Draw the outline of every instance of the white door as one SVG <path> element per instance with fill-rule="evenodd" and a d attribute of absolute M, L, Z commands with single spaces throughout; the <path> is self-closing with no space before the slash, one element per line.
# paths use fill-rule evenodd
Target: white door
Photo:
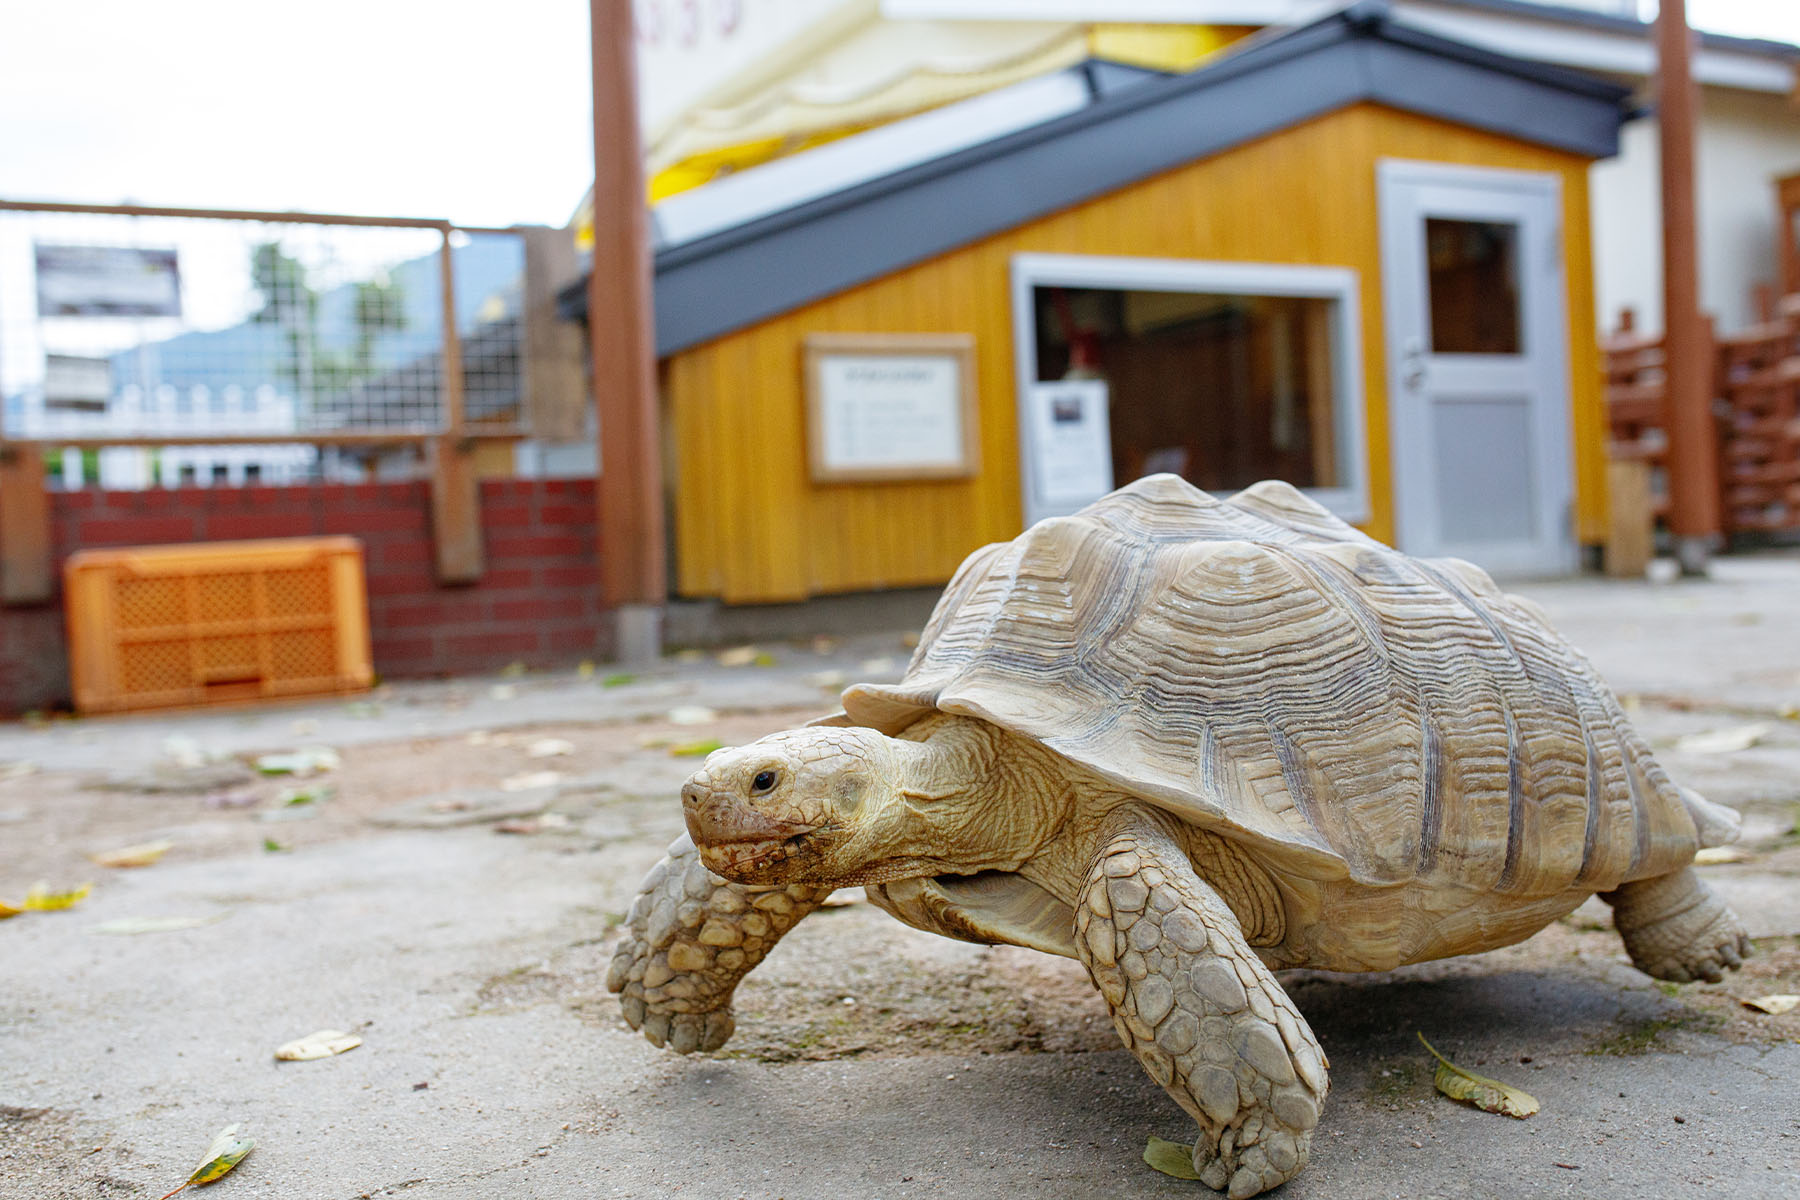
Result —
<path fill-rule="evenodd" d="M 1400 547 L 1414 555 L 1463 557 L 1493 572 L 1511 575 L 1568 572 L 1576 567 L 1572 512 L 1573 484 L 1559 181 L 1555 175 L 1384 160 L 1379 166 L 1382 268 L 1397 531 Z"/>

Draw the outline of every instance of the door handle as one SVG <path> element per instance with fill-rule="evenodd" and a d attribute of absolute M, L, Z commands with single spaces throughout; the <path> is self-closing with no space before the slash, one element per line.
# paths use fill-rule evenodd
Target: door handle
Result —
<path fill-rule="evenodd" d="M 1424 384 L 1427 372 L 1424 349 L 1421 343 L 1416 340 L 1411 340 L 1406 345 L 1402 354 L 1401 371 L 1401 382 L 1408 391 L 1418 391 Z"/>

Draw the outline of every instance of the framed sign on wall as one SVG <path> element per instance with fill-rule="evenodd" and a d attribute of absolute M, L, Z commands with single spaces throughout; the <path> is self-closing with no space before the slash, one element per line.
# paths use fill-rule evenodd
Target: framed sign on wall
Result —
<path fill-rule="evenodd" d="M 976 473 L 979 463 L 975 397 L 974 337 L 963 334 L 812 334 L 804 342 L 808 448 L 812 481 L 826 483 L 965 478 Z"/>

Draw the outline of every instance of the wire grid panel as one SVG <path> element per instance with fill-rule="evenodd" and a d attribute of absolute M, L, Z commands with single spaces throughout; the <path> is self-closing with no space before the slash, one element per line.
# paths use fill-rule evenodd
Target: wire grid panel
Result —
<path fill-rule="evenodd" d="M 434 431 L 445 427 L 442 230 L 273 222 L 226 218 L 0 211 L 0 390 L 8 436 L 36 438 L 270 435 L 345 431 Z M 519 309 L 524 261 L 522 244 L 513 234 L 451 235 L 454 305 L 465 358 L 465 410 L 472 419 L 510 423 L 519 411 Z"/>

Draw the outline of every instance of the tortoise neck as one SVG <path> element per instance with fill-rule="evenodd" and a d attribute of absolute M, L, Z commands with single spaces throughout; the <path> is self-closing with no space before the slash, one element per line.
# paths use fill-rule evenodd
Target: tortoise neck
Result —
<path fill-rule="evenodd" d="M 898 735 L 905 764 L 902 792 L 936 859 L 954 871 L 1015 870 L 1038 852 L 1060 827 L 1071 799 L 1067 782 L 1056 769 L 1054 757 L 1040 747 L 978 718 L 939 713 L 928 716 Z"/>

